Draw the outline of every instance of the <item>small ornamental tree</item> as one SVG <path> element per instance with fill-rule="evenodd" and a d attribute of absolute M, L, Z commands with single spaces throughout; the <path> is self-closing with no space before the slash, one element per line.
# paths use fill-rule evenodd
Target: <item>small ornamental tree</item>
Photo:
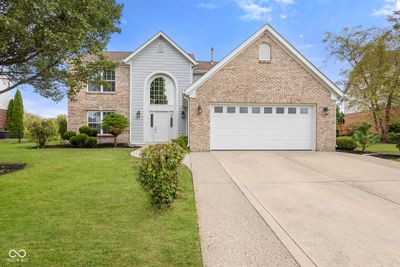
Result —
<path fill-rule="evenodd" d="M 48 142 L 49 138 L 56 135 L 56 132 L 54 128 L 51 124 L 51 121 L 43 119 L 41 119 L 41 120 L 33 122 L 28 128 L 29 134 L 30 139 L 36 143 L 39 149 L 40 148 L 44 148 Z"/>
<path fill-rule="evenodd" d="M 362 122 L 357 128 L 353 135 L 353 138 L 361 148 L 361 151 L 364 152 L 366 147 L 371 144 L 373 144 L 377 141 L 378 137 L 377 135 L 370 132 L 369 130 L 371 127 L 371 125 L 365 122 Z"/>
<path fill-rule="evenodd" d="M 58 132 L 61 138 L 62 139 L 67 130 L 67 123 L 66 116 L 64 115 L 58 115 L 57 118 L 58 128 Z"/>
<path fill-rule="evenodd" d="M 12 124 L 13 108 L 13 104 L 14 100 L 12 99 L 11 99 L 8 104 L 7 112 L 7 116 L 6 129 L 8 130 L 10 129 Z"/>
<path fill-rule="evenodd" d="M 103 130 L 110 134 L 112 134 L 114 138 L 114 147 L 118 146 L 117 145 L 117 137 L 127 129 L 129 125 L 128 119 L 124 115 L 116 113 L 111 113 L 104 118 L 102 122 L 102 126 Z"/>
<path fill-rule="evenodd" d="M 24 125 L 23 121 L 24 117 L 24 113 L 23 102 L 21 94 L 19 90 L 17 90 L 14 99 L 13 104 L 12 115 L 10 125 L 10 136 L 13 138 L 18 138 L 19 143 L 21 143 L 21 139 L 24 137 Z"/>

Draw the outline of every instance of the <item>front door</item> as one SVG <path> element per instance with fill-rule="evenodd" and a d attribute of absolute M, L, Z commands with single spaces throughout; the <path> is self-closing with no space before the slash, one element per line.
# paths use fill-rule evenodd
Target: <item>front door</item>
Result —
<path fill-rule="evenodd" d="M 150 112 L 150 129 L 153 141 L 153 142 L 158 143 L 168 142 L 170 139 L 170 134 L 171 124 L 172 113 L 171 112 L 163 111 L 158 111 L 154 112 Z"/>

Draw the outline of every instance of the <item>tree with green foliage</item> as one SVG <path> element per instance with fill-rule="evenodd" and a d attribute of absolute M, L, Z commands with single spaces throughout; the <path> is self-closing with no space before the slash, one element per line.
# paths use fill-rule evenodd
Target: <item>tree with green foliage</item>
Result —
<path fill-rule="evenodd" d="M 120 32 L 119 25 L 123 5 L 114 0 L 93 0 L 89 1 L 75 0 L 6 0 L 0 2 L 0 76 L 13 82 L 7 87 L 0 90 L 0 94 L 22 85 L 31 85 L 38 94 L 57 101 L 68 95 L 72 100 L 77 92 L 88 83 L 108 85 L 106 82 L 98 79 L 98 73 L 103 70 L 115 68 L 116 64 L 106 59 L 102 53 L 110 39 L 112 34 Z"/>
<path fill-rule="evenodd" d="M 102 125 L 103 130 L 113 135 L 114 139 L 114 147 L 118 146 L 117 145 L 117 137 L 122 133 L 128 128 L 129 124 L 127 117 L 121 114 L 116 113 L 112 113 L 103 118 Z"/>
<path fill-rule="evenodd" d="M 13 109 L 13 104 L 14 100 L 12 99 L 11 99 L 8 104 L 7 112 L 7 116 L 6 129 L 9 130 L 12 126 Z"/>
<path fill-rule="evenodd" d="M 344 123 L 344 119 L 345 115 L 344 114 L 340 109 L 339 105 L 337 103 L 336 108 L 336 125 L 340 125 Z"/>
<path fill-rule="evenodd" d="M 353 135 L 353 138 L 361 148 L 361 151 L 364 152 L 366 147 L 369 145 L 374 144 L 378 138 L 378 136 L 377 135 L 370 132 L 371 125 L 365 122 L 362 122 L 356 129 L 356 130 Z"/>
<path fill-rule="evenodd" d="M 341 73 L 344 78 L 342 82 L 345 86 L 346 92 L 349 102 L 349 106 L 361 111 L 368 111 L 372 113 L 374 122 L 375 129 L 379 134 L 382 141 L 386 140 L 391 117 L 392 108 L 400 103 L 400 40 L 399 27 L 395 26 L 400 24 L 399 13 L 398 12 L 388 19 L 392 23 L 392 27 L 385 29 L 373 27 L 374 28 L 364 29 L 360 26 L 350 29 L 345 27 L 342 32 L 338 34 L 328 32 L 324 41 L 327 45 L 330 55 L 336 58 L 346 66 Z"/>
<path fill-rule="evenodd" d="M 10 125 L 10 130 L 9 128 L 11 138 L 18 138 L 18 142 L 21 143 L 21 140 L 24 136 L 24 111 L 23 102 L 21 94 L 19 90 L 17 90 L 15 96 L 14 95 L 13 108 L 12 115 Z"/>
<path fill-rule="evenodd" d="M 67 120 L 65 115 L 58 115 L 56 121 L 57 119 L 58 128 L 58 132 L 61 138 L 62 139 L 64 135 L 67 130 Z"/>

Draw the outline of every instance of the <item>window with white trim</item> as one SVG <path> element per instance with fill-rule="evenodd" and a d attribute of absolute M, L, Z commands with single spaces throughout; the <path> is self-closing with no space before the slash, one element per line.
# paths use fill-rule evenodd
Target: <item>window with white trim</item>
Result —
<path fill-rule="evenodd" d="M 271 59 L 271 48 L 269 44 L 265 43 L 261 43 L 259 46 L 259 60 L 266 61 L 272 60 Z"/>
<path fill-rule="evenodd" d="M 88 123 L 87 124 L 88 126 L 93 128 L 96 129 L 98 134 L 107 134 L 107 132 L 102 129 L 102 124 L 103 118 L 112 113 L 114 112 L 112 111 L 88 111 L 87 114 L 87 119 Z"/>
<path fill-rule="evenodd" d="M 115 92 L 116 85 L 115 76 L 115 70 L 106 70 L 99 75 L 99 79 L 101 76 L 103 80 L 105 80 L 108 84 L 108 86 L 100 85 L 88 84 L 88 91 L 91 92 Z"/>
<path fill-rule="evenodd" d="M 174 103 L 174 93 L 175 89 L 173 81 L 170 78 L 162 76 L 160 76 L 153 79 L 150 85 L 150 104 L 155 105 L 173 105 Z"/>

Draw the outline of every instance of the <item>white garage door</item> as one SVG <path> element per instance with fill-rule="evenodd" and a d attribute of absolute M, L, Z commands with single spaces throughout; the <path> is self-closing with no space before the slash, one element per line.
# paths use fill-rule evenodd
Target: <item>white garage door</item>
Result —
<path fill-rule="evenodd" d="M 211 135 L 211 149 L 215 150 L 232 149 L 298 150 L 313 150 L 315 142 L 315 134 L 314 111 L 313 106 L 292 105 L 288 106 L 270 106 L 266 105 L 260 106 L 236 105 L 211 105 L 211 123 L 210 127 Z"/>

